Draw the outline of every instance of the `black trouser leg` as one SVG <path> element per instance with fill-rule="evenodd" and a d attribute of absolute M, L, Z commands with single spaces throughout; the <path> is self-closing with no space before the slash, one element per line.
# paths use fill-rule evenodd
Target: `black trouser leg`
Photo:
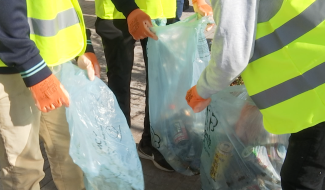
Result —
<path fill-rule="evenodd" d="M 149 108 L 149 93 L 148 74 L 148 61 L 147 52 L 146 47 L 147 49 L 147 44 L 148 38 L 144 38 L 146 39 L 140 40 L 143 52 L 143 56 L 145 64 L 146 76 L 146 80 L 145 99 L 145 110 L 144 125 L 144 129 L 143 131 L 141 140 L 142 146 L 147 146 L 145 147 L 151 146 L 151 138 L 150 127 Z"/>
<path fill-rule="evenodd" d="M 292 134 L 289 140 L 289 144 L 287 152 L 286 158 L 282 167 L 281 172 L 281 183 L 283 190 L 325 190 L 324 186 L 325 172 L 325 124 L 324 122 L 312 127 L 308 128 L 297 133 Z"/>
<path fill-rule="evenodd" d="M 97 34 L 101 36 L 105 55 L 107 66 L 108 87 L 110 88 L 115 95 L 120 107 L 124 114 L 130 127 L 131 126 L 130 111 L 130 88 L 131 76 L 134 58 L 134 47 L 135 41 L 128 31 L 127 23 L 125 19 L 117 20 L 106 20 L 97 18 L 95 25 Z"/>
<path fill-rule="evenodd" d="M 146 95 L 145 104 L 145 109 L 144 126 L 144 130 L 142 134 L 142 138 L 141 140 L 142 146 L 151 146 L 151 137 L 150 128 L 149 109 L 149 94 L 148 75 L 148 65 L 147 48 L 147 44 L 148 38 L 147 38 L 140 41 L 143 51 L 143 56 L 145 64 L 146 74 L 146 84 L 145 97 Z M 171 19 L 167 19 L 167 25 L 175 22 L 175 19 L 173 18 Z"/>

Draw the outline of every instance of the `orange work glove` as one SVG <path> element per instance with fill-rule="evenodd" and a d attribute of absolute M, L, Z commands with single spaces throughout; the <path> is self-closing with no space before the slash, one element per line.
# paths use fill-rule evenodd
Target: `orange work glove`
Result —
<path fill-rule="evenodd" d="M 202 16 L 208 16 L 213 14 L 213 12 L 212 7 L 205 2 L 205 0 L 192 0 L 194 11 L 198 13 Z"/>
<path fill-rule="evenodd" d="M 135 9 L 128 15 L 127 20 L 129 32 L 133 37 L 136 40 L 143 39 L 149 37 L 155 40 L 158 40 L 158 37 L 148 28 L 153 27 L 151 20 L 151 18 L 146 13 L 139 9 Z"/>
<path fill-rule="evenodd" d="M 96 75 L 99 79 L 100 77 L 100 66 L 98 62 L 97 58 L 95 54 L 91 52 L 87 52 L 89 53 L 85 53 L 79 57 L 78 58 L 77 63 L 80 69 L 87 70 L 88 76 L 91 81 L 93 81 L 95 78 Z"/>
<path fill-rule="evenodd" d="M 43 112 L 47 112 L 53 110 L 62 106 L 62 104 L 67 107 L 69 106 L 69 95 L 68 93 L 63 86 L 55 76 L 55 75 L 51 74 L 50 76 L 37 84 L 31 87 L 30 88 L 31 91 L 36 104 L 39 110 Z"/>
<path fill-rule="evenodd" d="M 209 98 L 205 99 L 200 96 L 197 92 L 196 85 L 190 89 L 188 90 L 185 98 L 188 104 L 193 110 L 196 113 L 200 112 L 206 108 L 210 103 L 211 102 L 211 98 Z"/>

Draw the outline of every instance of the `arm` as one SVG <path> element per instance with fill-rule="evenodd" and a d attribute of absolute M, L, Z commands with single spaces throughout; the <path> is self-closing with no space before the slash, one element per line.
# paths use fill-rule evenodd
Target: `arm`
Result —
<path fill-rule="evenodd" d="M 139 8 L 135 2 L 134 0 L 112 0 L 112 2 L 115 6 L 117 10 L 123 13 L 123 15 L 127 18 L 130 13 L 136 9 L 138 9 Z"/>
<path fill-rule="evenodd" d="M 203 71 L 197 84 L 197 93 L 203 98 L 207 98 L 230 85 L 232 81 L 236 79 L 246 67 L 252 54 L 254 43 L 259 0 L 234 0 L 230 1 L 226 0 L 216 0 L 212 2 L 214 14 L 214 18 L 217 27 L 212 44 L 211 57 L 209 64 L 204 71 Z"/>
<path fill-rule="evenodd" d="M 27 15 L 26 0 L 1 0 L 0 3 L 0 59 L 9 67 L 14 67 L 22 76 L 25 83 L 27 87 L 33 86 L 46 78 L 51 75 L 51 71 L 46 65 L 39 53 L 39 51 L 35 44 L 29 37 L 29 27 L 27 19 Z M 34 73 L 32 71 L 36 69 L 40 69 Z"/>
<path fill-rule="evenodd" d="M 87 44 L 85 52 L 88 53 L 95 53 L 93 46 L 91 42 L 91 33 L 90 29 L 86 29 L 87 43 Z"/>
<path fill-rule="evenodd" d="M 113 3 L 118 11 L 122 12 L 127 19 L 128 28 L 129 32 L 135 40 L 138 40 L 143 39 L 149 37 L 155 40 L 158 40 L 158 38 L 154 33 L 150 31 L 149 27 L 153 27 L 150 16 L 141 10 L 139 8 L 136 4 L 134 0 L 112 0 Z"/>
<path fill-rule="evenodd" d="M 8 66 L 16 69 L 21 75 L 27 87 L 30 87 L 36 105 L 41 111 L 46 112 L 53 110 L 63 105 L 69 106 L 69 96 L 64 88 L 53 74 L 39 54 L 39 51 L 35 44 L 29 37 L 30 32 L 28 23 L 26 1 L 24 0 L 0 0 L 0 59 Z"/>
<path fill-rule="evenodd" d="M 258 4 L 259 0 L 212 0 L 213 13 L 215 22 L 217 27 L 212 44 L 211 55 L 211 59 L 208 65 L 202 73 L 196 85 L 189 90 L 186 95 L 186 101 L 195 112 L 199 112 L 203 110 L 207 107 L 211 100 L 210 96 L 215 93 L 229 86 L 231 82 L 241 74 L 246 67 L 253 51 L 256 24 L 258 9 Z"/>
<path fill-rule="evenodd" d="M 98 62 L 97 58 L 95 54 L 94 49 L 91 42 L 91 33 L 90 29 L 86 29 L 87 41 L 87 45 L 86 50 L 84 54 L 76 58 L 78 66 L 82 69 L 87 70 L 88 77 L 92 82 L 95 78 L 96 75 L 99 79 L 100 77 L 100 66 Z"/>

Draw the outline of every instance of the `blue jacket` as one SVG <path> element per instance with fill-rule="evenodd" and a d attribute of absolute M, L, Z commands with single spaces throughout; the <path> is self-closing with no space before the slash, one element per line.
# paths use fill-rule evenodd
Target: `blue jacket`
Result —
<path fill-rule="evenodd" d="M 39 51 L 35 44 L 29 37 L 30 31 L 28 22 L 27 17 L 27 13 L 26 0 L 0 0 L 0 59 L 9 67 L 0 67 L 0 74 L 13 74 L 23 72 L 28 70 L 32 68 L 39 63 L 43 61 L 42 57 L 40 56 Z M 44 67 L 44 68 L 37 72 L 31 76 L 23 79 L 28 88 L 29 87 L 34 85 L 48 77 L 52 72 L 48 67 Z M 94 52 L 90 44 L 89 44 L 86 51 Z M 90 39 L 90 29 L 87 32 L 87 38 Z"/>

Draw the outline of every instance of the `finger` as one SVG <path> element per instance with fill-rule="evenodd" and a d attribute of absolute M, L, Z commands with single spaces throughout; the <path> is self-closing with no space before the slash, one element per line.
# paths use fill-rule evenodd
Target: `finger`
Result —
<path fill-rule="evenodd" d="M 93 65 L 92 67 L 92 63 L 91 65 L 87 67 L 87 72 L 89 80 L 92 81 L 95 79 L 95 71 Z"/>
<path fill-rule="evenodd" d="M 213 12 L 212 7 L 207 4 L 204 5 L 199 8 L 203 10 L 202 11 L 206 12 L 205 13 L 205 16 L 208 16 L 213 14 Z"/>
<path fill-rule="evenodd" d="M 41 107 L 38 101 L 35 99 L 35 105 L 40 111 L 41 109 Z"/>
<path fill-rule="evenodd" d="M 61 100 L 59 101 L 61 101 L 63 106 L 68 107 L 69 107 L 69 99 L 67 97 L 63 97 L 59 99 Z"/>
<path fill-rule="evenodd" d="M 145 29 L 145 32 L 146 36 L 147 36 L 155 40 L 158 40 L 158 36 L 155 35 L 157 34 L 155 34 L 151 31 L 150 30 L 147 26 Z"/>
<path fill-rule="evenodd" d="M 50 106 L 50 110 L 51 109 L 53 110 L 57 107 L 53 105 L 55 104 L 51 104 Z"/>
<path fill-rule="evenodd" d="M 154 33 L 149 29 L 153 27 L 151 20 L 148 21 L 150 22 L 146 21 L 145 21 L 144 25 L 145 29 L 145 32 L 143 33 L 147 34 L 145 35 L 155 40 L 158 40 L 158 38 L 155 33 Z"/>
<path fill-rule="evenodd" d="M 214 26 L 214 24 L 208 24 L 206 27 L 206 31 L 210 31 Z"/>
<path fill-rule="evenodd" d="M 79 66 L 80 68 L 85 70 L 87 68 L 88 62 L 87 64 L 88 59 L 84 53 L 83 55 L 79 56 L 78 60 L 77 61 L 78 68 Z"/>
<path fill-rule="evenodd" d="M 61 107 L 62 105 L 61 101 L 60 100 L 60 99 L 56 101 L 58 102 L 54 105 L 57 107 Z"/>
<path fill-rule="evenodd" d="M 54 105 L 53 108 L 51 104 L 50 106 L 45 106 L 47 112 L 49 112 L 55 109 Z"/>
<path fill-rule="evenodd" d="M 48 112 L 46 108 L 47 107 L 41 107 L 43 108 L 39 107 L 38 108 L 40 111 L 45 113 Z"/>
<path fill-rule="evenodd" d="M 207 5 L 207 10 L 206 8 L 207 16 L 209 16 L 213 15 L 213 11 L 211 7 Z"/>
<path fill-rule="evenodd" d="M 42 112 L 47 112 L 46 108 L 45 107 L 40 105 L 38 101 L 35 103 L 35 105 L 38 109 L 39 110 Z"/>
<path fill-rule="evenodd" d="M 149 37 L 157 41 L 158 40 L 158 36 L 152 32 L 151 31 L 147 34 L 148 36 Z"/>
<path fill-rule="evenodd" d="M 65 89 L 61 83 L 60 85 L 61 89 L 63 93 L 63 97 L 60 98 L 60 99 L 62 103 L 62 105 L 66 106 L 64 107 L 69 107 L 70 99 L 69 101 L 70 97 L 69 99 L 69 94 Z"/>
<path fill-rule="evenodd" d="M 94 66 L 95 76 L 98 76 L 96 77 L 100 78 L 100 66 L 98 62 L 96 62 L 92 65 Z"/>
<path fill-rule="evenodd" d="M 200 8 L 199 7 L 198 12 L 202 17 L 205 16 L 206 16 L 206 15 L 205 11 Z"/>

